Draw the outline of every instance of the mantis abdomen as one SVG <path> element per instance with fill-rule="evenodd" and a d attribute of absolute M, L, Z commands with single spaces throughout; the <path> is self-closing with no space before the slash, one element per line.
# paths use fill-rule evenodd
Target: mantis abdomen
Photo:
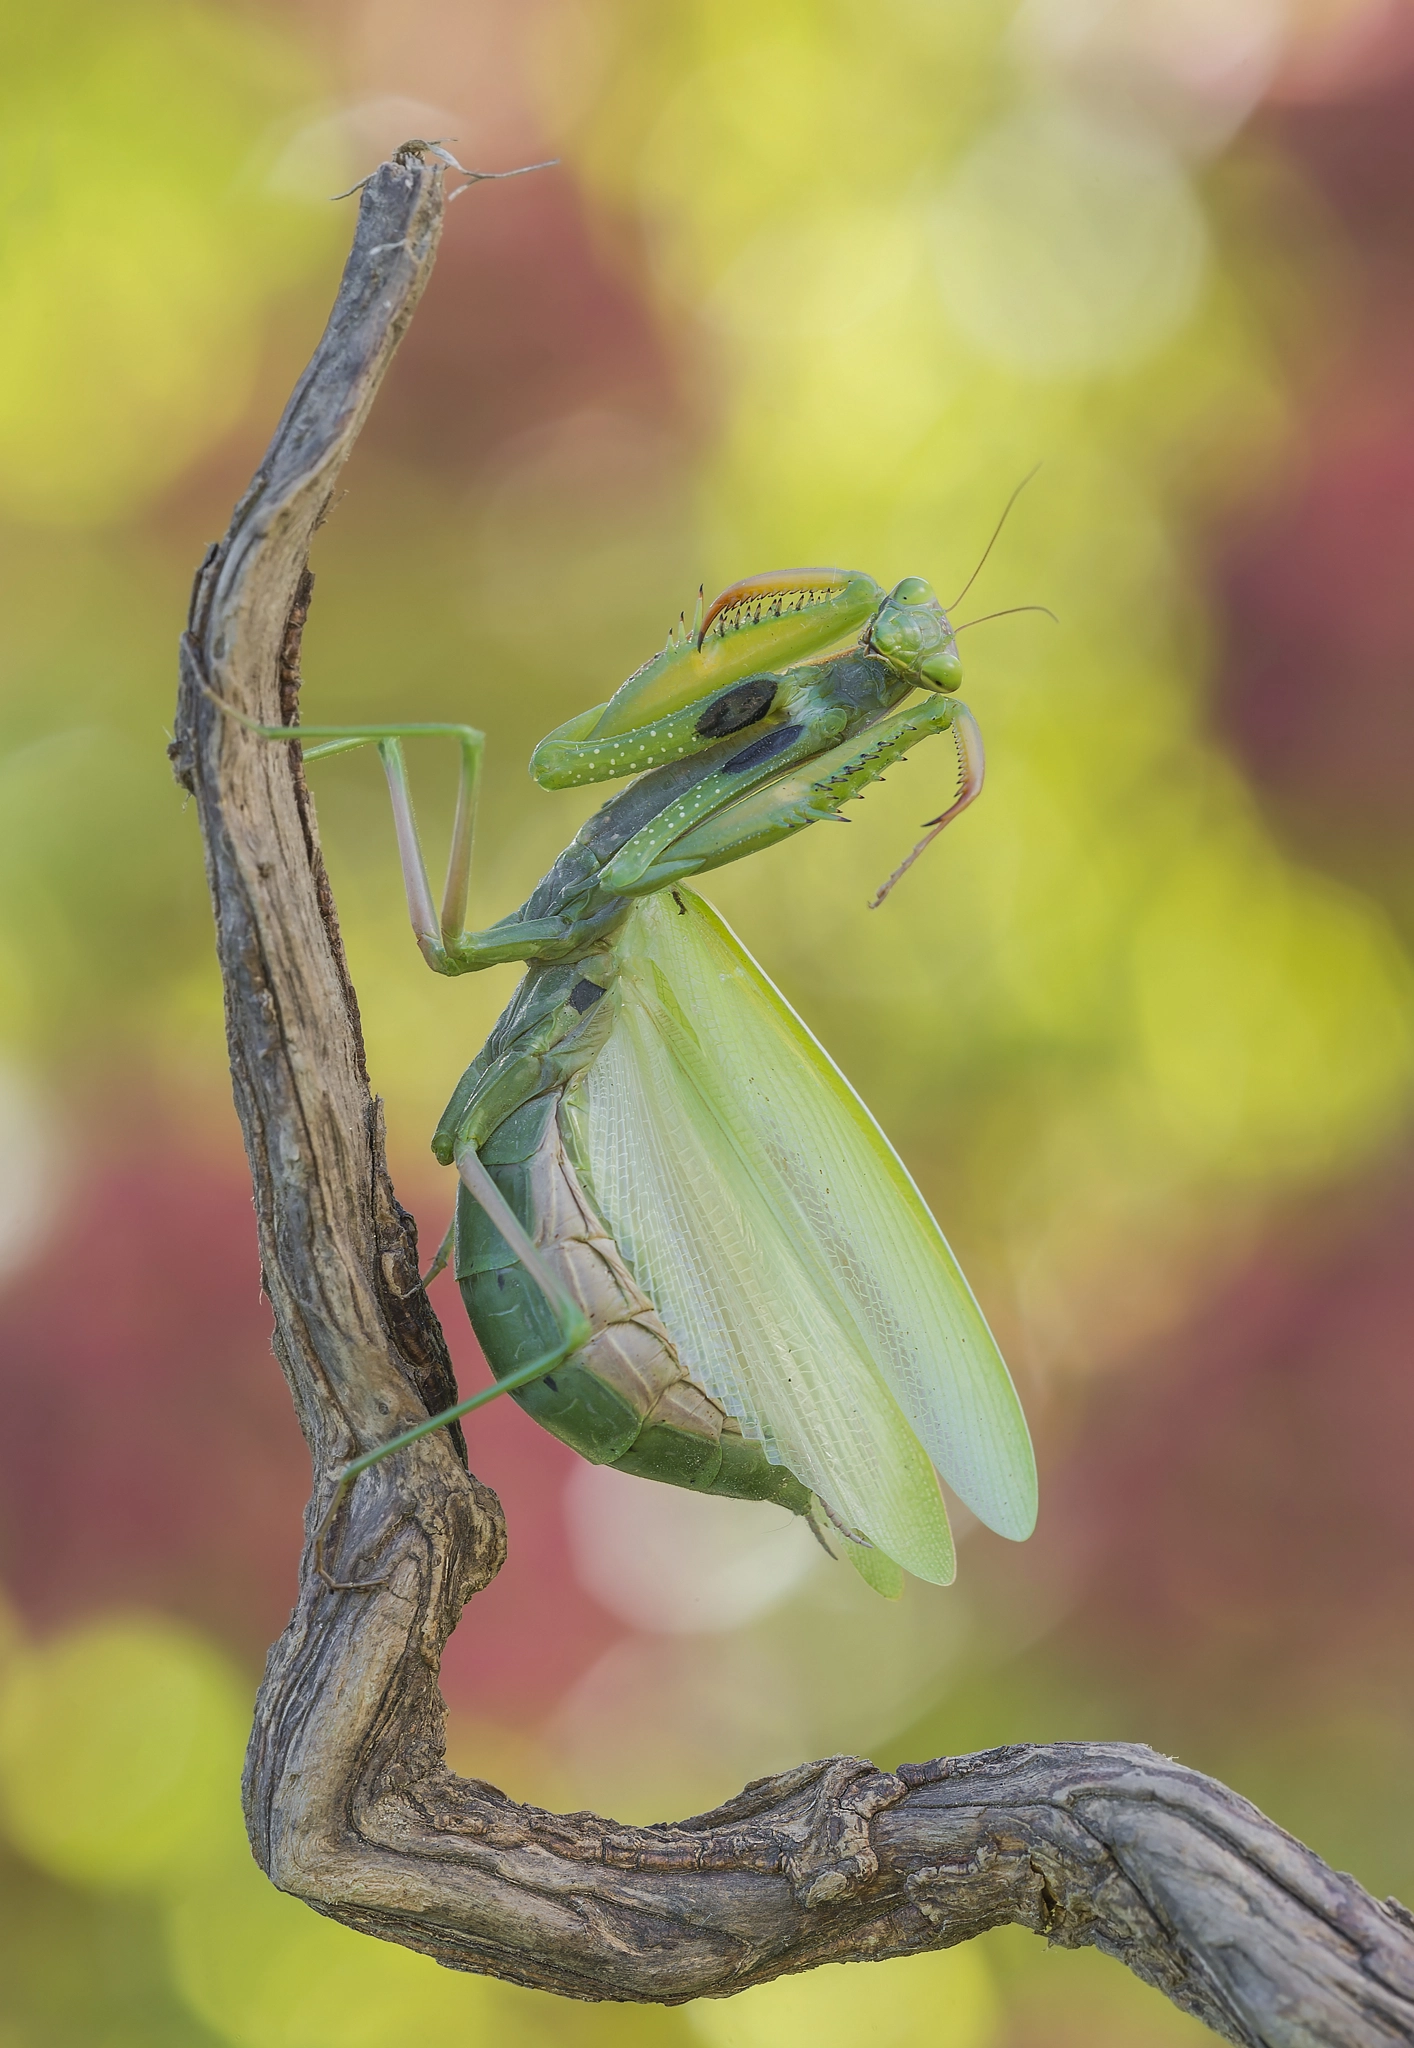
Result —
<path fill-rule="evenodd" d="M 478 1148 L 479 1156 L 555 1277 L 586 1316 L 594 1334 L 563 1365 L 512 1394 L 531 1417 L 589 1460 L 640 1476 L 735 1498 L 772 1501 L 803 1515 L 810 1511 L 811 1492 L 783 1466 L 770 1462 L 760 1444 L 744 1436 L 737 1420 L 692 1379 L 652 1301 L 635 1279 L 605 1221 L 596 1213 L 572 1157 L 565 1086 L 521 1104 Z M 456 1270 L 464 1303 L 490 1369 L 499 1379 L 555 1347 L 559 1325 L 542 1289 L 523 1267 L 478 1203 L 462 1188 L 457 1215 Z"/>

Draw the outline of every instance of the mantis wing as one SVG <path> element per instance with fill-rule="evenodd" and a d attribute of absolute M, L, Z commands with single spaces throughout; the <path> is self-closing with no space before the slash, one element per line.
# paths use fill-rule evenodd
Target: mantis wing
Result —
<path fill-rule="evenodd" d="M 714 912 L 686 890 L 648 897 L 635 912 L 620 943 L 619 1011 L 608 1043 L 589 1070 L 586 1151 L 595 1197 L 634 1269 L 653 1297 L 694 1377 L 843 1518 L 917 1576 L 945 1583 L 953 1574 L 951 1540 L 929 1457 L 981 1519 L 1015 1539 L 1028 1535 L 1035 1516 L 1035 1466 L 1020 1406 L 992 1337 L 940 1231 L 882 1132 L 832 1062 Z"/>

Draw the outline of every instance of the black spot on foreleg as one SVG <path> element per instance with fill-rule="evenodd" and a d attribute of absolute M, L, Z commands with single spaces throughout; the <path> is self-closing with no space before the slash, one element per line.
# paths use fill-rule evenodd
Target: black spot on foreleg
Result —
<path fill-rule="evenodd" d="M 761 676 L 749 679 L 725 691 L 710 703 L 697 721 L 695 729 L 698 735 L 712 739 L 725 737 L 754 723 L 770 709 L 777 693 L 778 679 L 772 676 Z"/>
<path fill-rule="evenodd" d="M 721 774 L 740 773 L 764 763 L 790 747 L 800 736 L 804 728 L 798 724 L 787 724 L 778 727 L 757 739 L 722 765 Z"/>

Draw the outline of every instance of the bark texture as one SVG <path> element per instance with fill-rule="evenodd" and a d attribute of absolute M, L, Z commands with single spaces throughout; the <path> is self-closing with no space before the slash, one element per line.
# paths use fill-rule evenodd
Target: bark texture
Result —
<path fill-rule="evenodd" d="M 377 1581 L 370 1591 L 331 1591 L 314 1572 L 308 1533 L 297 1607 L 267 1666 L 249 1751 L 244 1790 L 251 1842 L 274 1883 L 348 1925 L 461 1967 L 580 1998 L 666 2002 L 721 1995 L 826 1961 L 907 1956 L 1013 1921 L 1064 1945 L 1096 1944 L 1231 2041 L 1266 2048 L 1374 2048 L 1414 2040 L 1414 1918 L 1331 1869 L 1228 1789 L 1137 1746 L 1093 1743 L 1012 1748 L 882 1772 L 861 1759 L 829 1758 L 754 1784 L 716 1812 L 646 1828 L 529 1808 L 444 1768 L 438 1659 L 466 1601 L 490 1581 L 505 1554 L 500 1503 L 467 1470 L 456 1433 L 441 1431 L 364 1474 L 337 1515 L 329 1551 L 337 1579 Z M 224 539 L 200 566 L 185 641 L 174 766 L 199 803 L 224 981 L 235 1098 L 249 1155 L 275 1343 L 314 1462 L 307 1532 L 319 1526 L 342 1464 L 455 1398 L 443 1336 L 418 1282 L 414 1233 L 390 1186 L 351 987 L 296 749 L 256 740 L 212 698 L 268 723 L 295 716 L 309 544 L 434 259 L 443 212 L 442 172 L 408 156 L 384 165 L 364 190 L 354 245 L 329 324 Z"/>

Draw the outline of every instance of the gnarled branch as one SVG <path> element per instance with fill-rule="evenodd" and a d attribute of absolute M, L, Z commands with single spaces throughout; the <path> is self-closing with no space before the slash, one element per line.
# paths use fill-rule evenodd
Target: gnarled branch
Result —
<path fill-rule="evenodd" d="M 329 324 L 227 533 L 198 571 L 186 640 L 174 764 L 199 803 L 223 971 L 235 1096 L 252 1172 L 275 1342 L 312 1455 L 315 1475 L 297 1608 L 268 1662 L 248 1757 L 245 1802 L 254 1852 L 276 1884 L 346 1924 L 462 1967 L 580 1998 L 666 2002 L 726 1994 L 824 1961 L 894 1957 L 956 1943 L 1007 1921 L 1112 1954 L 1230 2041 L 1270 2048 L 1370 2048 L 1414 2040 L 1414 1919 L 1336 1873 L 1229 1790 L 1134 1745 L 1076 1744 L 1014 1748 L 882 1772 L 860 1759 L 829 1758 L 754 1784 L 716 1812 L 643 1828 L 527 1807 L 445 1769 L 438 1659 L 465 1602 L 493 1577 L 505 1550 L 499 1501 L 466 1470 L 459 1438 L 443 1430 L 363 1475 L 335 1524 L 339 1576 L 379 1582 L 369 1591 L 330 1590 L 313 1569 L 312 1542 L 344 1462 L 454 1399 L 443 1336 L 418 1282 L 413 1231 L 390 1186 L 352 991 L 295 748 L 261 743 L 212 699 L 263 722 L 293 718 L 310 541 L 435 257 L 443 209 L 442 171 L 402 157 L 382 167 L 364 190 L 354 246 Z"/>

